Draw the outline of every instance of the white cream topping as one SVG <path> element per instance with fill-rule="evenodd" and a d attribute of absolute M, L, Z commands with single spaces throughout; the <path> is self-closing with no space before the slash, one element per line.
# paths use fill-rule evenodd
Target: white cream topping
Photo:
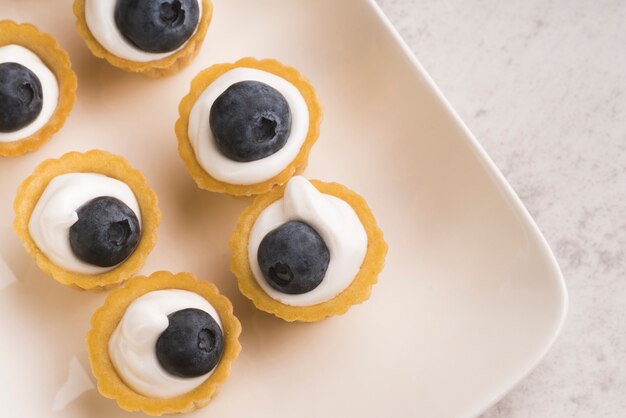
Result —
<path fill-rule="evenodd" d="M 109 355 L 117 372 L 127 385 L 144 396 L 160 398 L 168 398 L 178 396 L 191 391 L 202 383 L 213 373 L 214 369 L 202 376 L 191 378 L 182 378 L 170 374 L 160 365 L 156 353 L 156 344 L 159 337 L 167 328 L 169 324 L 168 315 L 183 309 L 193 308 L 201 310 L 212 316 L 219 326 L 223 329 L 218 313 L 208 301 L 199 295 L 190 291 L 174 289 L 153 291 L 143 295 L 132 302 L 109 340 Z"/>
<path fill-rule="evenodd" d="M 28 125 L 16 131 L 4 133 L 0 132 L 0 142 L 10 142 L 23 139 L 33 134 L 46 125 L 55 111 L 58 103 L 59 95 L 59 86 L 55 75 L 37 55 L 28 49 L 18 45 L 7 45 L 0 48 L 0 63 L 14 62 L 22 65 L 34 73 L 39 79 L 42 89 L 42 108 L 36 119 Z"/>
<path fill-rule="evenodd" d="M 310 306 L 330 300 L 339 294 L 349 286 L 359 271 L 364 260 L 367 249 L 368 241 L 365 229 L 353 208 L 342 199 L 319 192 L 305 177 L 297 176 L 288 181 L 283 198 L 273 203 L 263 210 L 255 222 L 250 233 L 248 252 L 251 268 L 257 282 L 270 297 L 284 304 L 295 306 Z M 330 260 L 324 279 L 315 289 L 303 294 L 287 294 L 279 292 L 267 284 L 258 262 L 257 255 L 260 243 L 269 232 L 286 223 L 295 220 L 301 221 L 312 227 L 321 236 L 329 250 Z"/>
<path fill-rule="evenodd" d="M 85 0 L 85 17 L 86 23 L 91 33 L 102 46 L 110 52 L 121 58 L 137 62 L 147 62 L 155 60 L 159 60 L 173 54 L 184 47 L 187 42 L 174 51 L 163 53 L 153 53 L 144 51 L 135 46 L 124 37 L 118 28 L 115 21 L 115 8 L 118 0 Z M 202 1 L 198 0 L 199 12 L 199 22 L 202 18 Z"/>
<path fill-rule="evenodd" d="M 207 173 L 218 180 L 233 184 L 246 185 L 258 183 L 269 179 L 280 173 L 295 159 L 307 136 L 309 125 L 309 112 L 308 107 L 301 93 L 292 83 L 281 77 L 265 71 L 249 68 L 235 68 L 225 73 L 212 82 L 199 97 L 190 112 L 188 128 L 188 135 L 199 164 Z M 274 88 L 284 96 L 290 108 L 292 121 L 290 135 L 285 145 L 278 152 L 259 160 L 248 162 L 240 162 L 232 160 L 222 154 L 217 145 L 210 126 L 210 111 L 216 99 L 233 84 L 243 81 L 256 81 L 264 83 Z"/>
<path fill-rule="evenodd" d="M 72 251 L 69 238 L 70 227 L 78 220 L 77 210 L 86 203 L 97 197 L 106 196 L 117 198 L 126 204 L 136 214 L 141 226 L 141 215 L 139 205 L 134 194 L 128 185 L 123 182 L 104 175 L 92 173 L 68 173 L 56 177 L 51 180 L 36 204 L 29 221 L 29 232 L 34 241 L 41 251 L 53 262 L 66 270 L 81 274 L 95 275 L 111 270 L 116 267 L 101 267 L 82 262 Z"/>

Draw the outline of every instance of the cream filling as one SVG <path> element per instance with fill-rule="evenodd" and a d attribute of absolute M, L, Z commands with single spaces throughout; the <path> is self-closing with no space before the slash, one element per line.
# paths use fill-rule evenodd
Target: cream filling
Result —
<path fill-rule="evenodd" d="M 39 79 L 42 89 L 43 102 L 41 111 L 35 120 L 28 125 L 16 131 L 4 133 L 0 131 L 0 142 L 11 142 L 20 140 L 30 136 L 35 133 L 47 124 L 57 108 L 59 97 L 59 85 L 55 75 L 37 55 L 28 49 L 21 46 L 12 44 L 0 47 L 0 63 L 14 62 L 22 65 L 34 73 Z"/>
<path fill-rule="evenodd" d="M 29 232 L 35 243 L 44 254 L 53 262 L 66 270 L 81 274 L 95 275 L 111 270 L 116 267 L 100 267 L 86 263 L 78 258 L 72 251 L 69 236 L 70 228 L 78 219 L 77 210 L 86 203 L 97 197 L 106 196 L 117 198 L 126 204 L 136 214 L 141 226 L 141 217 L 139 205 L 134 194 L 128 185 L 118 180 L 100 174 L 90 173 L 70 173 L 60 175 L 52 179 L 37 202 L 29 221 Z"/>
<path fill-rule="evenodd" d="M 146 62 L 160 60 L 175 53 L 184 47 L 188 41 L 176 50 L 164 53 L 153 53 L 144 51 L 131 44 L 122 34 L 118 28 L 115 21 L 115 8 L 118 0 L 85 0 L 85 17 L 86 23 L 91 33 L 104 48 L 118 57 L 137 62 Z M 199 12 L 199 23 L 202 18 L 202 0 L 198 0 Z M 195 34 L 195 30 L 190 38 Z"/>
<path fill-rule="evenodd" d="M 132 302 L 127 309 L 112 335 L 108 343 L 109 355 L 117 372 L 124 382 L 137 392 L 145 396 L 156 398 L 170 398 L 184 394 L 194 389 L 201 384 L 213 373 L 214 369 L 202 376 L 191 378 L 184 378 L 171 375 L 160 365 L 156 353 L 156 344 L 159 337 L 169 326 L 168 315 L 177 311 L 190 308 L 199 309 L 211 315 L 223 331 L 223 329 L 218 313 L 208 301 L 196 293 L 184 290 L 171 289 L 153 291 L 143 295 Z"/>
<path fill-rule="evenodd" d="M 350 285 L 360 269 L 366 254 L 368 242 L 366 231 L 354 209 L 343 200 L 320 192 L 305 177 L 297 176 L 288 181 L 283 198 L 271 204 L 260 213 L 251 230 L 248 247 L 248 254 L 253 275 L 260 286 L 270 297 L 284 304 L 294 306 L 309 306 L 327 301 L 338 295 Z M 329 250 L 330 260 L 324 279 L 315 289 L 303 294 L 285 294 L 271 287 L 265 280 L 257 259 L 259 245 L 265 236 L 277 227 L 294 220 L 305 222 L 321 236 Z"/>
<path fill-rule="evenodd" d="M 309 125 L 309 112 L 307 104 L 299 90 L 291 83 L 283 78 L 265 71 L 249 68 L 235 68 L 223 74 L 210 84 L 199 97 L 190 112 L 188 128 L 188 135 L 197 160 L 201 167 L 215 179 L 231 184 L 246 185 L 259 183 L 274 177 L 282 171 L 295 159 L 307 137 Z M 232 85 L 238 82 L 251 80 L 264 83 L 274 88 L 284 96 L 290 108 L 292 121 L 290 135 L 285 145 L 278 152 L 259 160 L 248 162 L 240 162 L 232 160 L 222 154 L 217 145 L 210 126 L 210 111 L 216 99 L 227 89 Z"/>

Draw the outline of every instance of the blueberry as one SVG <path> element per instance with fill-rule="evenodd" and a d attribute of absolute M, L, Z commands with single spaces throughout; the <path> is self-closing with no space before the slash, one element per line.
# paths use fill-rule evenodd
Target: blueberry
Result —
<path fill-rule="evenodd" d="M 114 14 L 116 25 L 123 36 L 132 44 L 144 51 L 152 53 L 162 53 L 174 51 L 183 45 L 193 34 L 198 24 L 199 18 L 199 7 L 198 0 L 118 0 L 116 5 Z"/>
<path fill-rule="evenodd" d="M 78 258 L 90 264 L 103 267 L 112 267 L 122 262 L 132 254 L 140 239 L 140 226 L 136 214 L 124 203 L 116 198 L 104 196 L 93 199 L 79 208 L 77 214 L 79 219 L 71 226 L 69 237 L 72 251 Z"/>
<path fill-rule="evenodd" d="M 283 293 L 290 294 L 300 294 L 308 292 L 314 289 L 322 282 L 329 264 L 330 258 L 329 250 L 321 237 L 315 230 L 305 223 L 298 221 L 291 221 L 273 230 L 264 237 L 259 247 L 257 259 L 266 282 L 273 288 Z"/>
<path fill-rule="evenodd" d="M 291 128 L 291 114 L 288 103 L 282 94 L 267 84 L 255 81 L 242 81 L 232 85 L 216 99 L 210 110 L 210 127 L 220 151 L 230 159 L 241 162 L 255 161 L 266 157 L 275 153 L 283 147 L 287 141 Z"/>
<path fill-rule="evenodd" d="M 30 70 L 26 67 L 20 64 L 12 62 L 0 64 L 0 132 L 13 132 L 23 128 L 33 122 L 40 113 L 43 105 L 42 87 L 39 78 Z"/>
<path fill-rule="evenodd" d="M 214 369 L 221 357 L 224 347 L 224 337 L 221 329 L 213 317 L 204 311 L 193 308 L 180 310 L 168 315 L 169 323 L 168 327 L 159 337 L 156 344 L 156 355 L 161 366 L 170 374 L 181 377 L 199 377 Z"/>

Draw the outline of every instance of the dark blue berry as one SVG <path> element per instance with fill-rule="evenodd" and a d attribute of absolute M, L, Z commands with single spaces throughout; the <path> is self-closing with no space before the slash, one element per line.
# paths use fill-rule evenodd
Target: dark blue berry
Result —
<path fill-rule="evenodd" d="M 273 288 L 283 293 L 290 294 L 300 294 L 308 292 L 316 288 L 322 281 L 329 265 L 330 255 L 328 248 L 319 234 L 307 224 L 299 221 L 290 221 L 267 234 L 262 240 L 258 250 L 257 259 L 266 282 Z"/>
<path fill-rule="evenodd" d="M 210 372 L 219 363 L 224 347 L 224 337 L 221 329 L 213 317 L 206 312 L 195 308 L 187 308 L 168 315 L 169 323 L 168 327 L 159 337 L 156 344 L 156 355 L 161 366 L 170 374 L 181 377 L 198 377 Z"/>
<path fill-rule="evenodd" d="M 140 226 L 136 214 L 123 202 L 115 198 L 106 196 L 96 198 L 86 203 L 77 210 L 78 220 L 71 226 L 69 236 L 71 249 L 78 258 L 90 264 L 102 267 L 112 267 L 122 262 L 130 256 L 136 247 L 140 239 Z"/>
<path fill-rule="evenodd" d="M 20 64 L 12 62 L 0 64 L 0 132 L 13 132 L 23 128 L 33 122 L 40 113 L 43 105 L 42 87 L 39 78 L 30 70 L 26 67 Z"/>
<path fill-rule="evenodd" d="M 291 114 L 289 106 L 283 95 L 275 89 L 268 85 L 257 81 L 244 81 L 233 84 L 216 99 L 210 110 L 210 127 L 220 151 L 230 159 L 241 162 L 255 161 L 266 157 L 275 153 L 283 147 L 287 141 L 291 130 Z"/>
<path fill-rule="evenodd" d="M 115 22 L 122 35 L 132 44 L 144 51 L 152 53 L 162 53 L 174 51 L 183 45 L 193 34 L 198 24 L 199 18 L 199 7 L 198 0 L 118 0 L 115 9 Z"/>

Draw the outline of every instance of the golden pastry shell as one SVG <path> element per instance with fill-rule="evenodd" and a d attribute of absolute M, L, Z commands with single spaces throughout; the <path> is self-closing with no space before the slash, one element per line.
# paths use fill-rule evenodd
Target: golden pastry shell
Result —
<path fill-rule="evenodd" d="M 211 0 L 202 0 L 202 13 L 196 31 L 190 38 L 182 48 L 161 59 L 145 62 L 139 62 L 126 59 L 119 57 L 102 46 L 96 39 L 91 32 L 87 24 L 85 14 L 85 4 L 86 0 L 74 0 L 73 10 L 77 20 L 76 24 L 78 33 L 85 42 L 90 51 L 97 57 L 104 59 L 114 66 L 127 71 L 141 74 L 152 77 L 162 77 L 171 75 L 177 73 L 189 64 L 199 52 L 202 45 L 212 18 L 213 8 Z"/>
<path fill-rule="evenodd" d="M 161 216 L 156 195 L 141 172 L 132 168 L 124 158 L 99 150 L 93 150 L 85 153 L 70 152 L 57 159 L 49 159 L 41 163 L 27 179 L 19 186 L 14 204 L 15 218 L 13 226 L 17 234 L 22 240 L 27 251 L 42 270 L 64 285 L 73 286 L 83 289 L 101 289 L 115 285 L 127 279 L 141 268 L 157 240 L 157 230 Z M 117 179 L 127 184 L 133 192 L 139 204 L 142 221 L 141 238 L 134 252 L 122 263 L 111 270 L 97 275 L 89 275 L 70 272 L 52 262 L 36 244 L 30 234 L 28 226 L 33 211 L 38 201 L 51 180 L 59 175 L 76 172 L 83 173 L 98 173 Z"/>
<path fill-rule="evenodd" d="M 307 79 L 295 68 L 286 66 L 278 61 L 271 59 L 258 60 L 254 58 L 246 57 L 234 63 L 216 64 L 200 72 L 192 81 L 190 91 L 181 101 L 179 107 L 179 118 L 176 123 L 175 129 L 178 140 L 178 150 L 181 157 L 190 174 L 200 188 L 210 191 L 229 194 L 235 196 L 250 196 L 267 192 L 275 186 L 284 184 L 293 176 L 301 173 L 307 164 L 310 151 L 319 136 L 320 126 L 322 118 L 322 109 L 317 94 Z M 307 136 L 299 152 L 292 162 L 276 176 L 259 183 L 248 185 L 243 185 L 227 183 L 214 178 L 205 171 L 197 160 L 188 135 L 189 115 L 196 101 L 208 86 L 219 77 L 225 73 L 236 68 L 251 68 L 269 72 L 285 79 L 295 86 L 303 96 L 309 111 L 309 126 Z"/>
<path fill-rule="evenodd" d="M 2 20 L 0 24 L 0 47 L 13 44 L 21 46 L 36 54 L 54 74 L 59 85 L 59 99 L 56 109 L 46 125 L 30 136 L 16 141 L 0 142 L 0 156 L 9 157 L 19 156 L 37 149 L 50 140 L 53 135 L 63 126 L 73 107 L 76 98 L 77 78 L 71 67 L 70 58 L 66 51 L 62 49 L 56 39 L 50 35 L 42 33 L 34 26 L 30 24 L 21 24 L 8 20 Z"/>
<path fill-rule="evenodd" d="M 97 310 L 91 320 L 91 329 L 86 337 L 89 358 L 93 373 L 96 379 L 99 392 L 105 397 L 115 400 L 121 408 L 127 411 L 142 411 L 147 414 L 156 416 L 164 414 L 188 412 L 204 406 L 208 403 L 219 387 L 228 377 L 232 363 L 238 355 L 241 349 L 238 339 L 241 332 L 241 325 L 233 313 L 232 304 L 225 296 L 221 295 L 214 284 L 197 278 L 189 273 L 173 274 L 164 270 L 148 276 L 140 276 L 132 278 L 122 287 L 111 292 L 102 307 Z M 163 399 L 146 397 L 136 392 L 124 383 L 115 370 L 108 353 L 108 342 L 129 305 L 137 298 L 149 292 L 164 289 L 178 289 L 192 291 L 205 298 L 218 311 L 224 333 L 224 350 L 220 361 L 209 378 L 193 390 L 177 397 Z"/>
<path fill-rule="evenodd" d="M 307 306 L 292 306 L 284 304 L 270 297 L 258 284 L 251 269 L 248 254 L 249 234 L 258 217 L 269 205 L 283 197 L 285 186 L 277 188 L 266 194 L 257 196 L 251 205 L 243 211 L 238 220 L 236 228 L 229 241 L 231 252 L 231 269 L 237 278 L 240 291 L 253 302 L 258 309 L 272 314 L 286 321 L 295 321 L 312 322 L 321 320 L 329 316 L 344 314 L 352 306 L 363 302 L 369 298 L 373 286 L 377 281 L 377 277 L 383 267 L 388 247 L 369 207 L 363 198 L 343 185 L 336 183 L 327 183 L 317 180 L 310 181 L 320 192 L 337 197 L 345 201 L 354 209 L 365 229 L 368 240 L 366 255 L 359 271 L 350 285 L 341 293 L 332 299 L 315 305 Z"/>

